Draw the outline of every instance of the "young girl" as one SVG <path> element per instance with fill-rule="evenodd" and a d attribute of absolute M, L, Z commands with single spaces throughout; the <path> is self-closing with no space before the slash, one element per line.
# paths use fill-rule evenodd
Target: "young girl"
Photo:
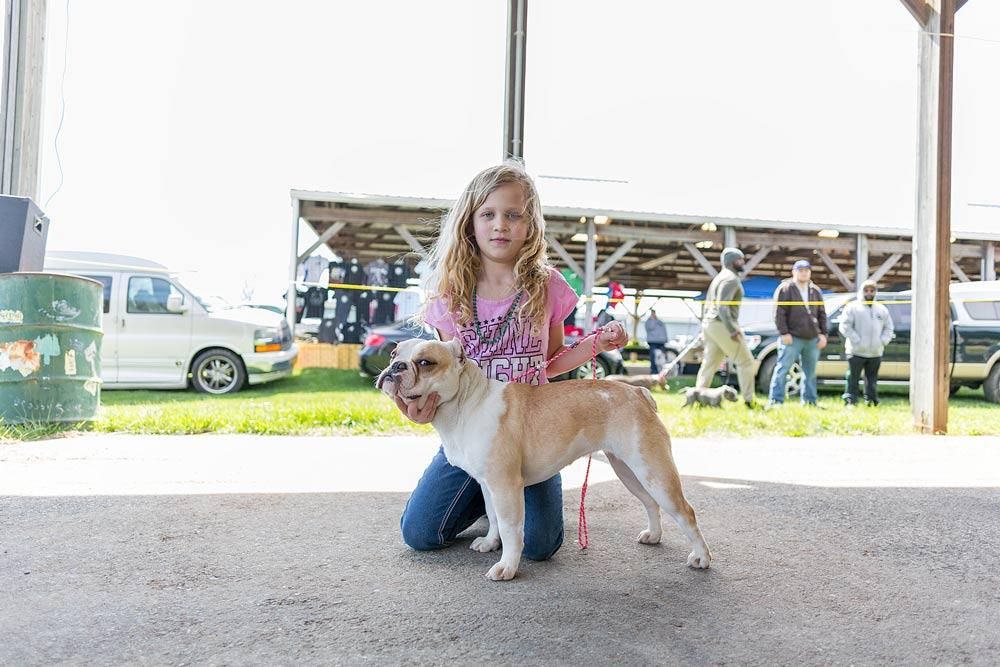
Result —
<path fill-rule="evenodd" d="M 444 341 L 459 337 L 467 355 L 492 378 L 508 382 L 563 350 L 563 321 L 579 299 L 558 271 L 547 264 L 545 226 L 535 185 L 519 163 L 507 163 L 481 171 L 468 185 L 446 217 L 431 256 L 431 268 L 426 284 L 428 299 L 417 318 L 433 326 Z M 408 501 L 400 522 L 404 541 L 417 551 L 448 547 L 457 535 L 486 513 L 480 485 L 463 470 L 448 464 L 442 448 L 437 452 Z M 545 560 L 557 551 L 563 540 L 561 477 L 557 476 L 525 489 L 524 557 Z M 567 352 L 545 369 L 521 380 L 537 384 L 578 367 L 590 358 L 593 346 L 587 343 Z M 424 424 L 433 420 L 438 396 L 431 393 L 422 412 L 414 402 L 408 406 L 397 398 L 397 406 L 413 421 Z M 622 326 L 616 324 L 598 336 L 598 352 L 622 347 L 628 339 Z"/>

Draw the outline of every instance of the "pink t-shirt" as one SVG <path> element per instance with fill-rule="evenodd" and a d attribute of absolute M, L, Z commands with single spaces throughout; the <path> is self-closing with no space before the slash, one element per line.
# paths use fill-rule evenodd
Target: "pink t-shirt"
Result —
<path fill-rule="evenodd" d="M 507 382 L 527 371 L 529 367 L 545 363 L 549 341 L 549 328 L 556 323 L 561 324 L 577 305 L 578 297 L 560 273 L 551 267 L 547 286 L 546 323 L 537 336 L 532 336 L 530 323 L 514 317 L 500 340 L 491 345 L 483 345 L 478 337 L 474 322 L 459 328 L 456 314 L 447 312 L 447 300 L 437 299 L 431 301 L 425 313 L 425 321 L 442 332 L 458 338 L 462 343 L 467 356 L 478 364 L 488 377 Z M 495 301 L 477 297 L 477 306 L 481 330 L 487 339 L 494 338 L 502 327 L 514 299 L 512 295 L 504 300 Z M 537 385 L 547 382 L 544 371 L 530 375 L 530 383 Z"/>

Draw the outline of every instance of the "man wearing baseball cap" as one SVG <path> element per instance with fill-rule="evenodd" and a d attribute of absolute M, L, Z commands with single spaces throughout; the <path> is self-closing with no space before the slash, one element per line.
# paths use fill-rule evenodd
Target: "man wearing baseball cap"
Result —
<path fill-rule="evenodd" d="M 816 370 L 819 353 L 827 344 L 827 318 L 821 292 L 811 281 L 811 263 L 803 258 L 792 265 L 792 277 L 782 282 L 776 290 L 774 298 L 777 303 L 775 314 L 775 325 L 779 333 L 778 360 L 771 379 L 768 408 L 784 403 L 788 373 L 796 360 L 800 358 L 803 376 L 800 394 L 802 403 L 815 406 L 818 400 Z"/>

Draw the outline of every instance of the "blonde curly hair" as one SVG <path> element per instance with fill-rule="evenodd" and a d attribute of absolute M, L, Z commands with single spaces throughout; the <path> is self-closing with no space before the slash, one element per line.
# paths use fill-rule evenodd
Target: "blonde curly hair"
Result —
<path fill-rule="evenodd" d="M 422 323 L 429 303 L 436 299 L 445 299 L 448 311 L 456 314 L 460 325 L 468 325 L 473 321 L 472 296 L 481 268 L 480 251 L 476 243 L 473 225 L 473 214 L 497 188 L 509 184 L 518 184 L 523 188 L 526 201 L 525 213 L 530 221 L 528 233 L 514 268 L 516 288 L 524 292 L 516 317 L 531 323 L 532 334 L 536 336 L 544 324 L 549 267 L 545 237 L 545 224 L 538 195 L 534 183 L 521 164 L 512 161 L 485 169 L 475 176 L 463 191 L 450 211 L 442 218 L 438 237 L 430 253 L 428 273 L 423 282 L 428 299 L 414 318 Z"/>

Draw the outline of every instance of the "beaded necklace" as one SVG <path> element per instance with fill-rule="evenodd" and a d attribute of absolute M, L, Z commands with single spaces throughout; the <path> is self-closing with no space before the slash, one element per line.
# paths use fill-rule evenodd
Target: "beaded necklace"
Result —
<path fill-rule="evenodd" d="M 474 321 L 476 333 L 480 341 L 482 347 L 496 344 L 502 337 L 508 328 L 522 296 L 523 291 L 518 292 L 508 310 L 503 323 L 500 328 L 498 333 L 494 338 L 490 339 L 485 338 L 480 327 L 480 321 L 478 316 L 477 299 L 477 286 L 474 286 L 472 296 Z"/>

